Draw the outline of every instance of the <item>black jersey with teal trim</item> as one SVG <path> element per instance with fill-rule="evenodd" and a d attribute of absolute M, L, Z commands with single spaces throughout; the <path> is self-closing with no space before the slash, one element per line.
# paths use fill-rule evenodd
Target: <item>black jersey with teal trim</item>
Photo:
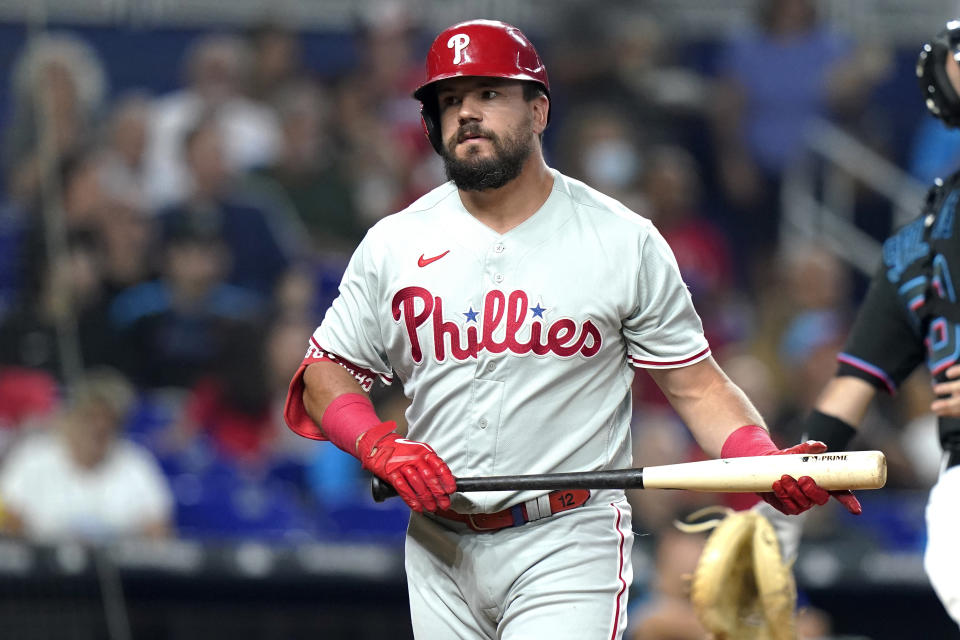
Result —
<path fill-rule="evenodd" d="M 956 285 L 960 283 L 960 240 L 956 226 L 957 206 L 960 201 L 960 172 L 932 188 L 928 193 L 922 213 L 884 241 L 881 263 L 873 278 L 839 361 L 838 375 L 856 376 L 892 394 L 916 367 L 924 363 L 936 379 L 946 380 L 945 371 L 960 360 L 960 313 Z M 941 424 L 941 435 L 947 425 Z"/>

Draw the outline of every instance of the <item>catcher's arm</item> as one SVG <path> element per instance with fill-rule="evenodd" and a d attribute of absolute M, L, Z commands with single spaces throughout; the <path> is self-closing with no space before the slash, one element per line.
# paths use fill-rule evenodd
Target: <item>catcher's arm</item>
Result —
<path fill-rule="evenodd" d="M 932 412 L 939 416 L 954 417 L 960 417 L 960 365 L 954 365 L 947 369 L 945 373 L 948 381 L 935 384 L 933 390 L 937 397 L 932 403 L 930 408 Z"/>
<path fill-rule="evenodd" d="M 830 450 L 845 450 L 863 419 L 877 391 L 876 387 L 862 379 L 851 376 L 836 376 L 830 380 L 821 392 L 815 404 L 815 410 L 845 423 L 852 431 L 845 433 L 849 438 L 845 441 L 841 440 L 842 434 L 837 434 L 831 439 L 832 432 L 821 432 L 821 427 L 808 418 L 806 426 L 807 437 L 813 437 L 826 443 Z"/>

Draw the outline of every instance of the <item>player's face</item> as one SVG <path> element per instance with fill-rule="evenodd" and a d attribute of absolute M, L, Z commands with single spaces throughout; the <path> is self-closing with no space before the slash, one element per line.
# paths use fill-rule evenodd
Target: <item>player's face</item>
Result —
<path fill-rule="evenodd" d="M 441 128 L 444 141 L 442 153 L 447 175 L 462 190 L 482 190 L 501 187 L 518 176 L 534 148 L 536 137 L 536 113 L 523 94 L 523 85 L 519 82 L 485 78 L 452 78 L 439 84 L 438 91 Z"/>

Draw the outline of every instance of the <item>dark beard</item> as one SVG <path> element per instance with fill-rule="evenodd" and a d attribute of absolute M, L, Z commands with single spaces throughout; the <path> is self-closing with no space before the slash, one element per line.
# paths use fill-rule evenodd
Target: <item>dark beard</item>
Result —
<path fill-rule="evenodd" d="M 443 148 L 442 156 L 447 178 L 453 181 L 460 191 L 478 191 L 501 188 L 520 174 L 524 164 L 532 150 L 531 135 L 524 136 L 518 132 L 514 135 L 502 139 L 491 132 L 481 130 L 477 127 L 466 126 L 460 129 L 457 135 L 449 145 Z M 462 159 L 455 157 L 454 149 L 460 137 L 465 134 L 482 134 L 489 139 L 495 152 L 493 157 L 480 159 L 472 156 Z"/>

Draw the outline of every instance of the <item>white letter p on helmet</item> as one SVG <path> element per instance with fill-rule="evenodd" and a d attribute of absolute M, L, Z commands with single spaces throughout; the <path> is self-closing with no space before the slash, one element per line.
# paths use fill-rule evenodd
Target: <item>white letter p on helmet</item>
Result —
<path fill-rule="evenodd" d="M 454 51 L 454 55 L 453 64 L 461 64 L 463 61 L 462 51 L 468 46 L 470 39 L 467 34 L 459 33 L 451 36 L 447 43 L 447 48 L 452 48 Z"/>

